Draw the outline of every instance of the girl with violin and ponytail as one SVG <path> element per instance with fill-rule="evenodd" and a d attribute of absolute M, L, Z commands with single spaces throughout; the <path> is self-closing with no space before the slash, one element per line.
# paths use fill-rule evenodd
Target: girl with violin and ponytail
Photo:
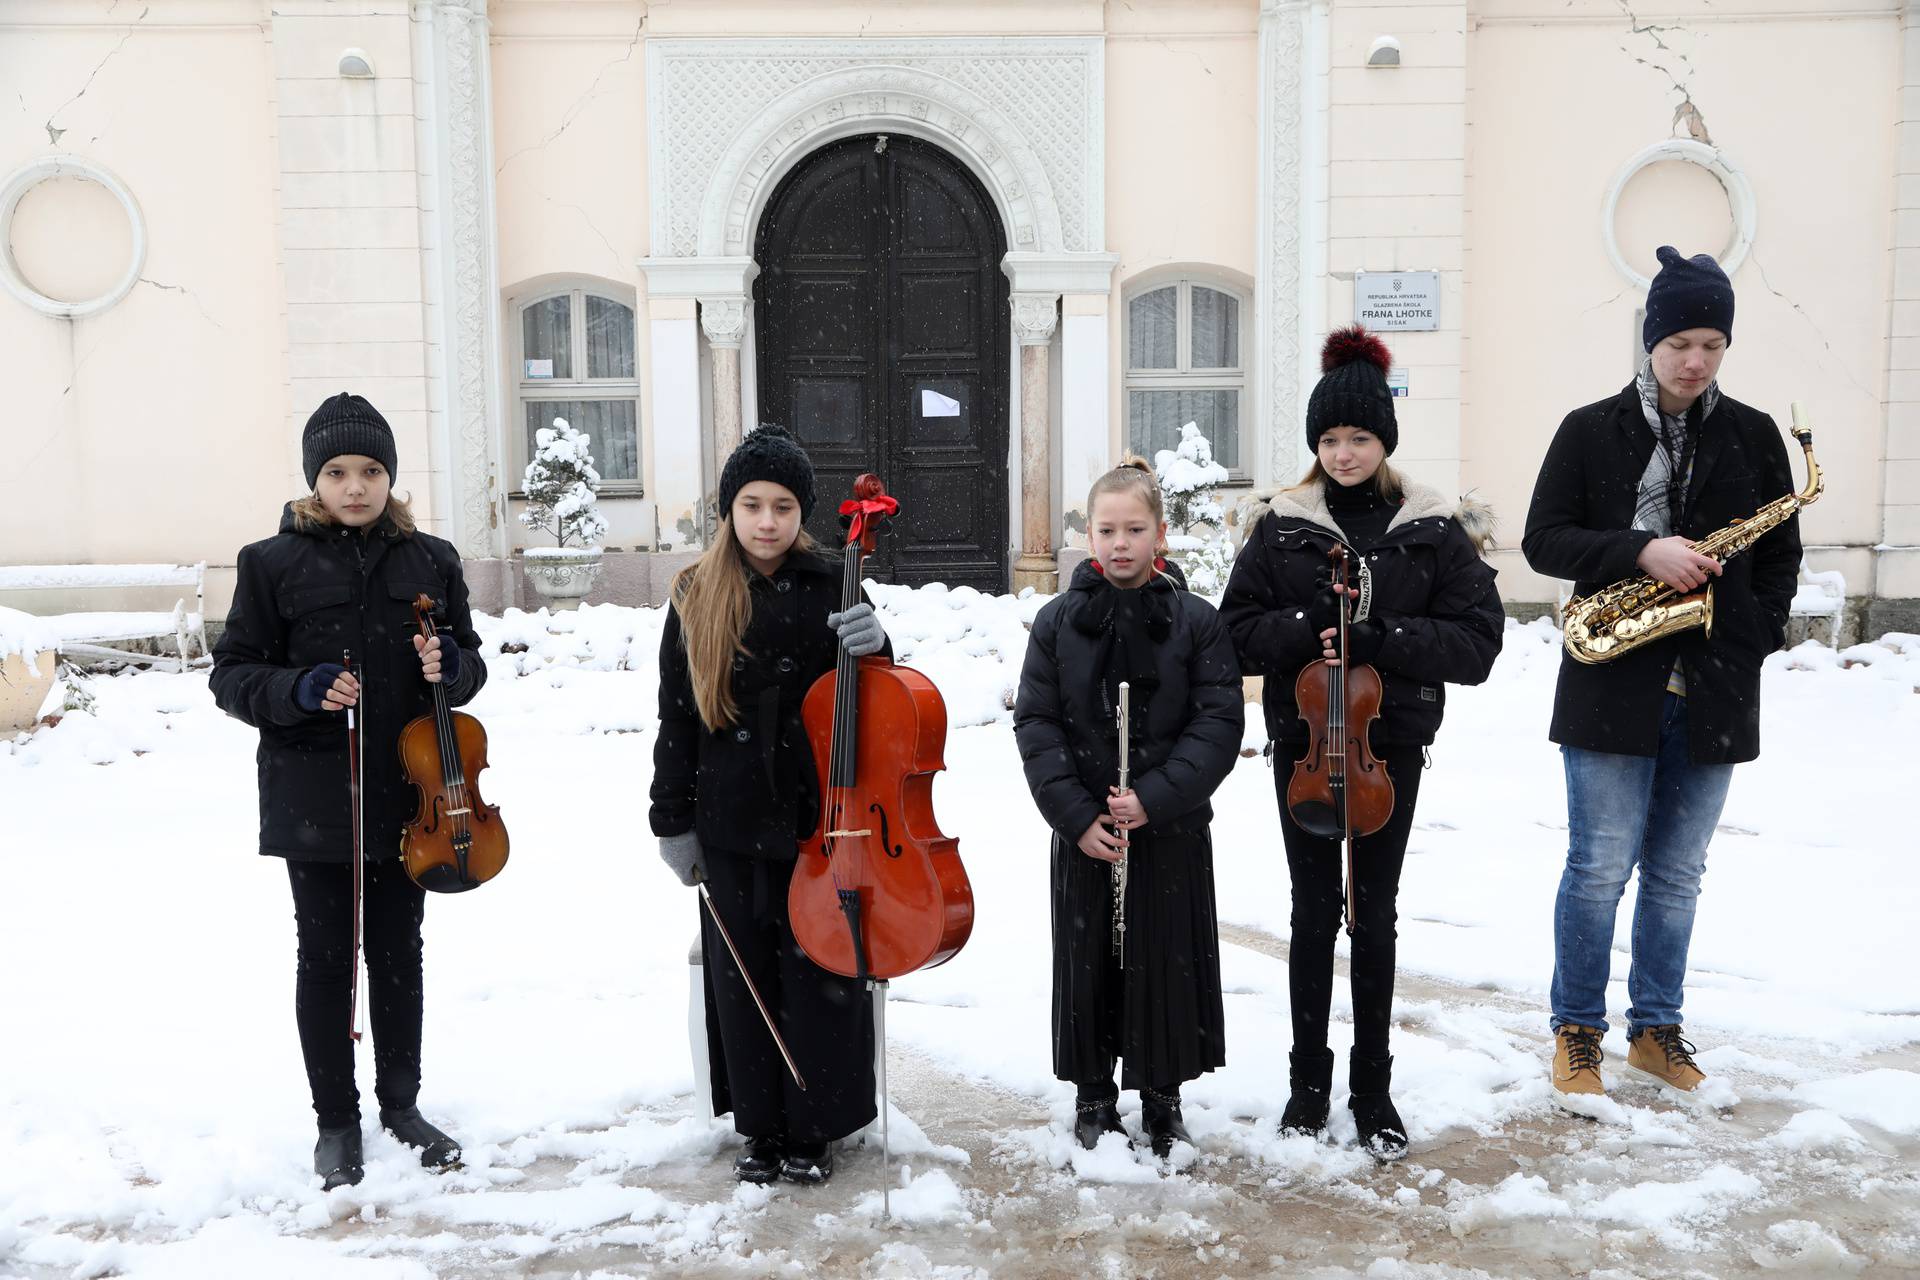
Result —
<path fill-rule="evenodd" d="M 311 416 L 302 435 L 303 466 L 311 494 L 286 504 L 277 535 L 241 549 L 227 629 L 214 646 L 211 686 L 218 707 L 259 730 L 260 853 L 286 860 L 299 939 L 295 1012 L 319 1134 L 313 1166 L 327 1189 L 360 1181 L 363 1171 L 360 1105 L 355 1080 L 355 840 L 364 838 L 363 928 L 380 1123 L 433 1170 L 458 1166 L 460 1145 L 422 1116 L 416 1104 L 421 1082 L 424 893 L 402 866 L 400 832 L 418 805 L 397 750 L 403 726 L 434 709 L 433 686 L 440 683 L 454 706 L 471 701 L 486 680 L 458 553 L 450 543 L 417 529 L 407 502 L 391 493 L 397 453 L 389 424 L 365 398 L 343 392 L 328 399 Z M 429 641 L 415 631 L 414 601 L 427 594 L 451 626 Z M 350 784 L 350 732 L 358 732 L 359 836 Z"/>
<path fill-rule="evenodd" d="M 1088 504 L 1092 558 L 1076 568 L 1070 588 L 1045 606 L 1034 620 L 1015 707 L 1015 733 L 1034 800 L 1052 831 L 1053 1053 L 1056 1076 L 1077 1086 L 1075 1138 L 1091 1150 L 1105 1132 L 1126 1134 L 1117 1110 L 1116 1058 L 1124 1086 L 1141 1092 L 1143 1130 L 1156 1156 L 1167 1158 L 1176 1140 L 1190 1141 L 1181 1112 L 1180 1085 L 1224 1064 L 1224 1023 L 1210 833 L 1210 797 L 1235 764 L 1243 735 L 1242 683 L 1227 634 L 1212 606 L 1187 591 L 1182 576 L 1158 556 L 1166 533 L 1161 492 L 1146 463 L 1135 457 L 1094 482 Z"/>
<path fill-rule="evenodd" d="M 1296 758 L 1306 759 L 1320 727 L 1307 723 L 1295 701 L 1306 664 L 1337 659 L 1342 605 L 1348 606 L 1345 662 L 1378 671 L 1379 711 L 1366 735 L 1391 784 L 1385 825 L 1356 839 L 1352 848 L 1351 974 L 1354 1027 L 1348 1101 L 1361 1145 L 1379 1160 L 1397 1159 L 1407 1150 L 1407 1130 L 1389 1096 L 1397 891 L 1425 756 L 1442 719 L 1445 683 L 1478 684 L 1486 678 L 1503 641 L 1504 617 L 1492 570 L 1479 555 L 1492 532 L 1485 507 L 1453 500 L 1396 472 L 1386 463 L 1399 438 L 1392 397 L 1385 379 L 1392 359 L 1380 339 L 1355 326 L 1330 334 L 1322 354 L 1323 376 L 1309 399 L 1305 439 L 1316 460 L 1298 485 L 1259 498 L 1240 512 L 1245 538 L 1222 602 L 1222 614 L 1245 673 L 1265 676 L 1263 701 L 1280 800 L 1280 820 L 1292 886 L 1289 974 L 1293 1032 L 1289 1098 L 1281 1122 L 1282 1132 L 1320 1136 L 1328 1123 L 1333 1058 L 1328 1039 L 1335 942 L 1347 896 L 1341 834 L 1317 834 L 1302 825 L 1287 798 Z M 1332 579 L 1331 552 L 1343 547 L 1352 583 L 1344 592 Z"/>
<path fill-rule="evenodd" d="M 675 577 L 660 649 L 660 734 L 655 746 L 650 819 L 664 861 L 688 886 L 704 884 L 710 908 L 701 912 L 706 1008 L 715 1113 L 731 1112 L 747 1144 L 733 1166 L 740 1181 L 822 1183 L 833 1174 L 831 1142 L 864 1128 L 876 1116 L 872 1004 L 863 984 L 816 966 L 796 944 L 787 906 L 800 842 L 813 832 L 822 808 L 821 785 L 802 717 L 803 700 L 818 677 L 835 669 L 841 645 L 855 658 L 891 651 L 870 603 L 839 612 L 842 568 L 800 528 L 816 503 L 813 465 L 798 443 L 781 427 L 763 424 L 736 448 L 723 466 L 718 489 L 719 528 L 701 558 Z"/>

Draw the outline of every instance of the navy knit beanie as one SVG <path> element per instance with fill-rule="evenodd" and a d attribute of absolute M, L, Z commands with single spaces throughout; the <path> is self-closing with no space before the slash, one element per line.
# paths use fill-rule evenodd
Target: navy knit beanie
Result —
<path fill-rule="evenodd" d="M 1367 430 L 1379 438 L 1389 456 L 1397 448 L 1398 431 L 1392 396 L 1386 380 L 1392 357 L 1382 341 L 1358 324 L 1330 333 L 1323 348 L 1321 363 L 1323 375 L 1309 397 L 1305 428 L 1308 451 L 1316 452 L 1319 436 L 1332 427 L 1347 426 Z"/>
<path fill-rule="evenodd" d="M 1662 267 L 1651 283 L 1647 297 L 1643 336 L 1644 347 L 1649 353 L 1658 342 L 1675 333 L 1694 328 L 1709 328 L 1724 333 L 1730 346 L 1736 299 L 1730 280 L 1711 255 L 1701 254 L 1685 259 L 1673 246 L 1661 246 L 1656 252 Z"/>
<path fill-rule="evenodd" d="M 302 448 L 305 477 L 310 490 L 315 486 L 319 472 L 331 458 L 346 455 L 359 455 L 373 458 L 386 468 L 390 483 L 397 469 L 395 443 L 391 428 L 382 415 L 363 397 L 343 392 L 328 398 L 314 412 L 304 428 Z"/>
<path fill-rule="evenodd" d="M 815 501 L 815 479 L 812 463 L 798 442 L 783 427 L 764 422 L 735 448 L 723 466 L 718 491 L 718 512 L 723 517 L 729 515 L 734 498 L 745 485 L 762 480 L 774 482 L 788 489 L 798 500 L 803 521 L 810 517 Z"/>

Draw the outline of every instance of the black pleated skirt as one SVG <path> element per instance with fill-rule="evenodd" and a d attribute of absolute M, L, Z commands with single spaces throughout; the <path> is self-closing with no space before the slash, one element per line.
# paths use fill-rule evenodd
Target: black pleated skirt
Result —
<path fill-rule="evenodd" d="M 1078 1084 L 1111 1081 L 1116 1057 L 1123 1065 L 1121 1086 L 1131 1089 L 1178 1084 L 1224 1065 L 1224 1022 L 1211 842 L 1207 832 L 1153 836 L 1149 831 L 1133 835 L 1129 857 L 1124 963 L 1111 952 L 1112 885 L 1109 865 L 1088 856 L 1056 835 L 1052 852 L 1052 926 L 1054 950 L 1053 1037 L 1055 1076 Z"/>

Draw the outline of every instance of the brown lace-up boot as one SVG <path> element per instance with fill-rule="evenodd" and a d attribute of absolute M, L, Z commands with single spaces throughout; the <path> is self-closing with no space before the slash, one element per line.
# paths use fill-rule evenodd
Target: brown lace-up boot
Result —
<path fill-rule="evenodd" d="M 1561 1105 L 1578 1110 L 1588 1101 L 1606 1097 L 1600 1069 L 1603 1056 L 1600 1043 L 1602 1034 L 1601 1029 L 1566 1023 L 1555 1030 L 1556 1045 L 1551 1074 L 1551 1084 Z"/>
<path fill-rule="evenodd" d="M 1705 1076 L 1693 1059 L 1694 1047 L 1684 1039 L 1680 1024 L 1643 1028 L 1629 1039 L 1628 1066 L 1662 1084 L 1685 1093 L 1692 1093 L 1704 1082 Z"/>

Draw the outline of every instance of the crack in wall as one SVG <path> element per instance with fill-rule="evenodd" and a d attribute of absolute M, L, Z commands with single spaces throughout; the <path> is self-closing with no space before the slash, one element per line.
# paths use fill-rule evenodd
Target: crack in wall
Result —
<path fill-rule="evenodd" d="M 549 196 L 546 200 L 548 204 L 578 212 L 586 225 L 599 237 L 616 264 L 616 272 L 624 265 L 625 261 L 613 246 L 610 240 L 595 223 L 585 208 L 577 204 L 560 202 Z"/>
<path fill-rule="evenodd" d="M 58 146 L 61 138 L 68 130 L 56 126 L 54 122 L 64 110 L 85 95 L 101 71 L 120 51 L 136 32 L 130 27 L 113 49 L 108 52 L 94 68 L 80 90 L 54 110 L 48 117 L 44 126 L 48 134 L 51 145 Z M 136 25 L 147 17 L 151 10 L 146 7 L 134 21 Z"/>
<path fill-rule="evenodd" d="M 166 284 L 144 277 L 139 277 L 137 282 L 160 290 L 180 293 L 190 300 L 210 324 L 224 332 L 224 327 L 207 311 L 194 292 L 183 286 Z"/>
<path fill-rule="evenodd" d="M 1801 304 L 1771 285 L 1765 269 L 1756 252 L 1750 249 L 1748 256 L 1767 291 L 1788 304 L 1806 323 L 1850 383 L 1867 398 L 1877 402 L 1880 398 L 1877 393 L 1869 390 L 1855 375 L 1845 361 L 1841 359 L 1818 325 Z"/>
<path fill-rule="evenodd" d="M 1660 33 L 1679 31 L 1691 34 L 1685 26 L 1677 23 L 1665 25 L 1640 21 L 1625 0 L 1618 0 L 1619 7 L 1629 22 L 1629 35 L 1649 37 L 1659 53 L 1679 60 L 1686 67 L 1684 80 L 1666 63 L 1634 53 L 1625 43 L 1618 44 L 1618 48 L 1637 63 L 1659 72 L 1668 80 L 1670 88 L 1681 96 L 1670 123 L 1670 130 L 1676 130 L 1684 124 L 1689 137 L 1710 146 L 1714 145 L 1703 114 L 1691 97 L 1690 82 L 1696 69 L 1688 54 L 1667 44 Z"/>
<path fill-rule="evenodd" d="M 599 71 L 588 89 L 563 115 L 560 125 L 539 142 L 520 149 L 506 157 L 496 168 L 496 177 L 515 159 L 530 152 L 543 150 L 568 129 L 591 102 L 601 94 L 600 83 L 608 72 L 631 61 L 634 51 L 641 39 L 647 18 L 643 15 L 637 24 L 635 31 L 622 56 L 604 65 Z"/>

